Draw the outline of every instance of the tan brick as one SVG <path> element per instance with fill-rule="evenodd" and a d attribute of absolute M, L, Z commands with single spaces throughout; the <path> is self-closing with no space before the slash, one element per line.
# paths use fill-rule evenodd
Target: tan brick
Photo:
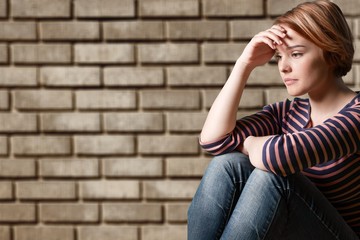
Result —
<path fill-rule="evenodd" d="M 40 23 L 40 39 L 49 40 L 96 40 L 100 38 L 100 26 L 98 22 L 93 22 L 88 21 L 84 22 L 44 22 Z"/>
<path fill-rule="evenodd" d="M 8 200 L 13 199 L 14 196 L 13 191 L 12 183 L 7 181 L 3 182 L 0 182 L 0 200 Z M 0 232 L 1 232 L 1 228 L 0 227 Z M 0 164 L 1 166 L 1 162 Z M 1 233 L 0 234 L 1 237 Z"/>
<path fill-rule="evenodd" d="M 164 180 L 166 181 L 158 180 L 154 180 L 152 181 L 144 181 L 144 197 L 147 199 L 165 199 L 169 200 L 180 199 L 187 200 L 185 199 L 191 200 L 194 195 L 199 184 L 199 181 L 193 180 Z"/>
<path fill-rule="evenodd" d="M 27 200 L 74 200 L 76 197 L 76 188 L 75 183 L 71 182 L 64 182 L 55 181 L 51 182 L 20 182 L 16 183 L 17 197 L 18 199 Z"/>
<path fill-rule="evenodd" d="M 360 7 L 360 2 L 356 0 L 340 1 L 342 0 L 334 0 L 333 2 L 337 4 L 341 9 L 345 15 L 358 15 Z"/>
<path fill-rule="evenodd" d="M 4 90 L 0 90 L 0 109 L 4 110 L 5 109 L 9 109 L 10 103 L 9 99 L 9 95 L 8 91 Z"/>
<path fill-rule="evenodd" d="M 9 58 L 8 49 L 7 45 L 5 44 L 0 44 L 0 63 L 7 63 Z"/>
<path fill-rule="evenodd" d="M 112 135 L 92 136 L 90 137 L 85 135 L 83 136 L 75 136 L 75 150 L 77 154 L 96 155 L 101 155 L 122 154 L 133 154 L 135 151 L 135 140 L 133 136 L 116 135 Z"/>
<path fill-rule="evenodd" d="M 267 0 L 267 12 L 271 15 L 279 15 L 283 14 L 294 7 L 303 2 L 302 0 L 284 0 L 280 2 L 280 1 L 273 0 L 269 0 L 268 2 Z"/>
<path fill-rule="evenodd" d="M 99 208 L 98 204 L 94 204 L 90 203 L 89 204 L 79 203 L 80 204 L 72 203 L 53 203 L 49 204 L 40 204 L 40 212 L 39 216 L 41 221 L 44 222 L 55 223 L 59 222 L 70 223 L 93 223 L 98 222 L 99 218 Z"/>
<path fill-rule="evenodd" d="M 352 29 L 352 33 L 355 39 L 358 39 L 360 36 L 360 19 L 355 19 L 352 21 L 348 21 L 348 23 L 351 23 Z"/>
<path fill-rule="evenodd" d="M 187 238 L 187 229 L 186 225 L 169 225 L 165 226 L 146 226 L 142 227 L 141 232 L 142 236 L 142 240 L 186 240 Z"/>
<path fill-rule="evenodd" d="M 176 177 L 200 177 L 204 174 L 205 170 L 209 163 L 211 159 L 209 158 L 204 158 L 194 157 L 190 158 L 188 157 L 186 158 L 174 157 L 172 158 L 167 158 L 166 161 L 166 174 L 167 176 Z"/>
<path fill-rule="evenodd" d="M 199 8 L 199 0 L 140 0 L 139 5 L 140 15 L 148 17 L 174 17 L 178 16 L 185 17 L 192 17 L 199 16 L 200 9 Z"/>
<path fill-rule="evenodd" d="M 246 45 L 247 44 L 241 43 L 205 43 L 202 48 L 203 54 L 203 61 L 207 63 L 235 63 L 235 62 L 239 57 L 244 49 Z"/>
<path fill-rule="evenodd" d="M 138 228 L 134 226 L 107 226 L 103 225 L 105 226 L 89 226 L 79 227 L 78 232 L 79 238 L 77 239 L 82 240 L 113 240 L 117 239 L 126 240 L 138 240 Z"/>
<path fill-rule="evenodd" d="M 0 222 L 12 222 L 16 223 L 29 222 L 34 222 L 36 219 L 36 211 L 35 204 L 15 203 L 3 203 L 1 204 L 0 205 Z"/>
<path fill-rule="evenodd" d="M 13 86 L 36 86 L 38 85 L 37 80 L 37 70 L 36 68 L 26 67 L 0 67 L 0 71 L 2 74 L 2 76 L 0 80 L 0 86 L 6 86 L 4 87 Z"/>
<path fill-rule="evenodd" d="M 163 174 L 163 162 L 161 158 L 107 158 L 103 160 L 103 167 L 104 175 L 108 177 L 161 177 Z"/>
<path fill-rule="evenodd" d="M 162 68 L 144 67 L 139 68 L 129 67 L 120 67 L 122 68 L 114 67 L 105 67 L 104 70 L 104 84 L 107 86 L 144 86 L 148 87 L 153 86 L 162 86 L 164 83 L 164 74 Z"/>
<path fill-rule="evenodd" d="M 98 18 L 99 17 L 103 18 L 112 17 L 135 17 L 135 0 L 77 0 L 75 3 L 75 15 L 78 17 L 94 17 Z"/>
<path fill-rule="evenodd" d="M 41 44 L 12 44 L 13 63 L 36 64 L 45 64 L 66 63 L 71 63 L 71 46 L 67 44 L 45 44 L 39 43 Z"/>
<path fill-rule="evenodd" d="M 135 112 L 126 112 L 122 113 L 105 113 L 104 116 L 105 129 L 109 132 L 160 132 L 164 130 L 164 118 L 162 113 L 144 112 L 139 113 L 139 112 L 133 113 Z M 1 123 L 0 126 L 1 128 Z"/>
<path fill-rule="evenodd" d="M 0 226 L 0 239 L 5 240 L 11 240 L 11 231 L 9 226 Z M 1 3 L 0 6 L 1 8 Z"/>
<path fill-rule="evenodd" d="M 3 40 L 35 40 L 37 37 L 36 29 L 36 25 L 35 22 L 8 22 L 2 21 L 4 22 L 0 22 L 1 27 L 0 30 L 0 39 Z"/>
<path fill-rule="evenodd" d="M 353 65 L 352 69 L 346 74 L 348 75 L 343 76 L 343 81 L 344 79 L 345 84 L 350 85 L 354 85 L 356 82 L 356 70 L 353 69 L 356 69 L 354 65 Z"/>
<path fill-rule="evenodd" d="M 194 90 L 148 90 L 140 92 L 140 103 L 143 109 L 168 109 L 172 110 L 177 109 L 199 109 L 200 105 L 200 95 L 198 91 Z"/>
<path fill-rule="evenodd" d="M 7 15 L 7 0 L 0 0 L 0 17 L 6 17 Z"/>
<path fill-rule="evenodd" d="M 245 0 L 222 0 L 219 4 L 219 0 L 204 0 L 204 15 L 206 16 L 217 17 L 222 16 L 226 17 L 243 16 L 261 16 L 264 14 L 263 1 L 261 0 L 255 0 L 251 1 Z"/>
<path fill-rule="evenodd" d="M 264 103 L 263 90 L 261 89 L 256 89 L 246 88 L 243 92 L 239 106 L 239 108 L 256 108 L 263 107 Z M 220 90 L 209 90 L 205 91 L 205 104 L 206 108 L 210 108 L 218 94 L 219 94 Z"/>
<path fill-rule="evenodd" d="M 165 34 L 164 25 L 161 21 L 128 21 L 124 22 L 104 22 L 103 24 L 104 34 L 104 38 L 108 40 L 148 40 L 146 41 L 155 40 L 161 40 L 165 38 Z"/>
<path fill-rule="evenodd" d="M 2 158 L 4 159 L 0 159 L 0 177 L 9 178 L 18 178 L 16 179 L 34 177 L 36 176 L 36 163 L 34 159 L 26 159 Z"/>
<path fill-rule="evenodd" d="M 360 92 L 360 87 L 358 86 L 354 87 L 349 88 L 353 90 L 353 91 Z"/>
<path fill-rule="evenodd" d="M 119 44 L 111 43 L 105 44 L 76 44 L 74 49 L 75 53 L 75 62 L 85 64 L 92 64 L 99 63 L 97 64 L 108 63 L 116 64 L 129 63 L 135 63 L 135 55 L 134 46 L 131 44 L 124 44 L 126 43 Z"/>
<path fill-rule="evenodd" d="M 160 135 L 150 135 L 146 136 L 144 135 L 138 137 L 138 148 L 140 153 L 145 154 L 178 154 L 182 155 L 191 154 L 195 154 L 199 152 L 198 146 L 198 142 L 197 138 L 193 136 L 181 135 L 172 135 L 168 136 Z"/>
<path fill-rule="evenodd" d="M 47 114 L 41 114 L 41 129 L 45 132 L 100 132 L 100 117 L 99 113 L 49 113 Z M 1 120 L 1 114 L 0 117 Z"/>
<path fill-rule="evenodd" d="M 8 154 L 8 148 L 9 150 L 8 141 L 7 137 L 4 137 L 0 136 L 0 155 L 4 155 Z"/>
<path fill-rule="evenodd" d="M 135 152 L 135 140 L 133 136 L 106 135 L 100 136 L 75 136 L 75 150 L 77 154 L 99 155 L 120 154 L 131 154 Z"/>
<path fill-rule="evenodd" d="M 0 113 L 0 132 L 35 132 L 38 130 L 37 125 L 37 118 L 36 114 L 13 113 Z"/>
<path fill-rule="evenodd" d="M 61 136 L 16 136 L 12 138 L 12 147 L 14 155 L 63 155 L 71 153 L 71 142 L 69 137 Z"/>
<path fill-rule="evenodd" d="M 355 85 L 356 86 L 360 86 L 360 65 L 353 65 L 353 71 L 352 69 Z"/>
<path fill-rule="evenodd" d="M 265 103 L 267 104 L 271 104 L 279 101 L 283 101 L 288 98 L 289 99 L 294 99 L 288 93 L 285 87 L 283 88 L 273 88 L 265 90 Z"/>
<path fill-rule="evenodd" d="M 14 231 L 14 235 L 16 240 L 35 240 L 33 239 L 40 240 L 74 240 L 74 231 L 73 227 L 69 226 L 70 227 L 64 226 L 16 226 Z"/>
<path fill-rule="evenodd" d="M 360 46 L 360 40 L 355 40 L 354 43 L 355 47 L 354 60 L 355 61 L 360 61 L 360 48 L 359 50 Z"/>
<path fill-rule="evenodd" d="M 260 32 L 265 30 L 269 28 L 273 25 L 273 20 L 257 19 L 245 20 L 247 19 L 244 20 L 236 20 L 231 22 L 230 24 L 231 38 L 234 39 L 250 39 L 254 36 Z"/>
<path fill-rule="evenodd" d="M 154 63 L 158 64 L 163 63 L 195 63 L 199 61 L 198 45 L 194 43 L 155 43 L 151 44 L 139 44 L 139 58 L 142 63 Z"/>
<path fill-rule="evenodd" d="M 86 199 L 140 199 L 140 185 L 138 181 L 87 181 L 80 184 L 81 198 Z"/>
<path fill-rule="evenodd" d="M 207 116 L 207 113 L 197 112 L 171 112 L 167 114 L 167 118 L 168 128 L 171 132 L 200 132 Z"/>
<path fill-rule="evenodd" d="M 263 66 L 255 68 L 252 72 L 249 77 L 249 79 L 247 82 L 248 85 L 284 85 L 282 80 L 281 79 L 277 65 L 272 65 L 268 64 Z"/>
<path fill-rule="evenodd" d="M 227 38 L 227 25 L 226 21 L 174 21 L 168 23 L 169 34 L 169 38 L 172 39 L 193 40 L 191 39 L 200 40 L 205 40 L 209 39 L 214 40 L 214 39 L 218 40 Z"/>
<path fill-rule="evenodd" d="M 161 204 L 155 204 L 133 203 L 111 203 L 107 204 L 103 204 L 103 215 L 104 221 L 109 222 L 127 222 L 125 223 L 134 222 L 161 222 L 163 219 L 163 212 Z"/>
<path fill-rule="evenodd" d="M 11 8 L 10 6 L 12 16 L 18 18 L 50 18 L 48 17 L 57 18 L 65 18 L 70 17 L 70 12 L 71 4 L 70 0 L 11 0 Z"/>
<path fill-rule="evenodd" d="M 240 108 L 256 108 L 263 107 L 264 103 L 263 89 L 246 89 L 245 91 L 244 89 L 243 95 L 240 102 Z"/>
<path fill-rule="evenodd" d="M 187 203 L 167 203 L 165 207 L 166 210 L 165 211 L 166 220 L 169 222 L 186 222 L 187 220 L 187 211 L 189 207 L 189 204 Z"/>
<path fill-rule="evenodd" d="M 100 69 L 97 67 L 44 67 L 40 69 L 40 78 L 42 82 L 45 86 L 59 87 L 68 86 L 77 87 L 100 86 Z"/>
<path fill-rule="evenodd" d="M 33 109 L 39 110 L 52 109 L 50 110 L 56 109 L 60 110 L 61 109 L 72 109 L 73 104 L 72 101 L 72 94 L 70 91 L 60 90 L 19 90 L 14 92 L 14 104 L 15 108 L 23 110 L 35 110 Z"/>
<path fill-rule="evenodd" d="M 40 176 L 47 178 L 84 178 L 99 177 L 99 161 L 94 158 L 74 158 L 70 159 L 62 158 L 46 158 L 40 160 L 39 168 L 39 172 Z"/>
<path fill-rule="evenodd" d="M 168 79 L 168 84 L 171 86 L 221 86 L 225 83 L 227 75 L 227 71 L 226 67 L 171 67 L 167 69 Z"/>

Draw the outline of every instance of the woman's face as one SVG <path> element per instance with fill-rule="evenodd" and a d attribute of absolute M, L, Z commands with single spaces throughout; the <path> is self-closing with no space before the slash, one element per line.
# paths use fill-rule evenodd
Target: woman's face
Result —
<path fill-rule="evenodd" d="M 285 28 L 287 36 L 283 40 L 283 44 L 277 46 L 277 50 L 275 56 L 277 58 L 279 71 L 289 94 L 292 96 L 298 96 L 306 94 L 319 94 L 322 92 L 326 91 L 326 87 L 333 82 L 334 75 L 332 70 L 325 61 L 322 50 L 317 45 L 301 36 L 301 35 L 285 25 L 283 28 Z"/>

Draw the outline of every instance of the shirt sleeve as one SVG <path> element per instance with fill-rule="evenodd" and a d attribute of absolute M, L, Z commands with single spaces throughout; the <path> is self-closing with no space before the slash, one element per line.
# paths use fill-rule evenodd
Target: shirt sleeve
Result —
<path fill-rule="evenodd" d="M 266 141 L 263 148 L 263 163 L 268 170 L 276 174 L 284 176 L 295 173 L 307 168 L 311 167 L 352 154 L 356 153 L 360 151 L 360 136 L 359 132 L 360 126 L 360 105 L 359 103 L 351 107 L 345 108 L 333 117 L 328 119 L 322 124 L 298 132 L 278 135 L 271 138 Z"/>
<path fill-rule="evenodd" d="M 241 119 L 237 120 L 236 125 L 233 131 L 222 137 L 214 141 L 210 142 L 200 142 L 201 147 L 210 154 L 214 155 L 218 155 L 230 152 L 236 150 L 243 141 L 249 136 L 265 136 L 277 134 L 280 134 L 281 128 L 281 123 L 283 114 L 290 108 L 291 101 L 287 100 L 287 101 L 275 103 L 274 104 L 265 106 L 261 111 L 249 116 L 245 117 Z"/>

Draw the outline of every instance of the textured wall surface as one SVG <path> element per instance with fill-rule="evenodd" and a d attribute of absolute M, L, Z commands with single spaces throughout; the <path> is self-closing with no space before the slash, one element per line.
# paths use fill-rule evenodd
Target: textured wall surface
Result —
<path fill-rule="evenodd" d="M 28 0 L 0 0 L 0 240 L 186 240 L 186 214 L 188 205 L 198 185 L 204 170 L 210 159 L 199 147 L 197 138 L 209 108 L 246 43 L 254 34 L 271 26 L 273 18 L 301 1 L 294 0 Z M 279 76 L 276 65 L 270 63 L 252 73 L 239 108 L 239 117 L 257 111 L 265 104 L 284 99 L 287 95 Z M 360 19 L 360 0 L 339 0 L 359 45 Z M 360 88 L 360 51 L 356 50 L 354 68 L 345 81 L 356 90 Z"/>

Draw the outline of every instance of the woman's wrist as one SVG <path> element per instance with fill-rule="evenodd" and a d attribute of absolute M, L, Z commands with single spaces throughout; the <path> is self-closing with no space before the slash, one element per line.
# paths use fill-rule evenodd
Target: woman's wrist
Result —
<path fill-rule="evenodd" d="M 264 170 L 266 170 L 266 169 L 263 163 L 262 155 L 263 151 L 262 151 L 266 141 L 274 136 L 272 135 L 268 135 L 270 136 L 261 136 L 257 137 L 253 136 L 249 136 L 244 140 L 243 145 L 244 151 L 247 151 L 250 161 L 254 167 Z"/>
<path fill-rule="evenodd" d="M 244 153 L 244 154 L 249 156 L 249 149 L 250 143 L 249 143 L 251 140 L 252 136 L 248 136 L 244 141 L 242 147 L 242 153 Z"/>
<path fill-rule="evenodd" d="M 236 65 L 242 66 L 244 69 L 250 72 L 254 70 L 255 66 L 252 66 L 247 60 L 242 58 L 242 56 L 240 56 L 236 61 Z"/>

